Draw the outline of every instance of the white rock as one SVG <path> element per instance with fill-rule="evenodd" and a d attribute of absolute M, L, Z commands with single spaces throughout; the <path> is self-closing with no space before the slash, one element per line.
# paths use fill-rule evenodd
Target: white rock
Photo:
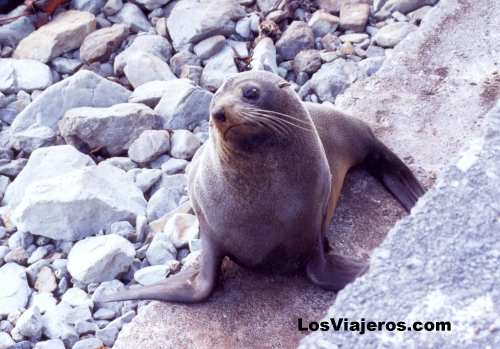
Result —
<path fill-rule="evenodd" d="M 225 43 L 225 37 L 222 35 L 216 35 L 205 39 L 196 44 L 193 48 L 193 50 L 197 56 L 201 59 L 206 59 L 212 56 L 220 51 L 224 47 Z"/>
<path fill-rule="evenodd" d="M 43 90 L 52 84 L 53 80 L 50 68 L 45 64 L 35 60 L 23 59 L 0 59 L 0 91 L 8 93 L 16 93 L 20 90 L 28 91 L 39 90 Z"/>
<path fill-rule="evenodd" d="M 57 301 L 54 296 L 50 293 L 42 292 L 43 293 L 39 293 L 33 294 L 30 300 L 29 307 L 37 307 L 40 311 L 43 314 L 50 310 L 54 309 L 57 305 Z"/>
<path fill-rule="evenodd" d="M 170 266 L 166 265 L 155 265 L 140 269 L 134 273 L 134 279 L 139 283 L 144 286 L 151 285 L 160 282 L 165 279 L 169 275 L 171 270 Z"/>
<path fill-rule="evenodd" d="M 167 174 L 175 174 L 184 171 L 188 164 L 189 164 L 188 160 L 171 158 L 164 163 L 163 163 L 160 170 Z"/>
<path fill-rule="evenodd" d="M 49 310 L 42 316 L 43 326 L 43 333 L 47 338 L 52 339 L 59 339 L 65 342 L 69 343 L 73 343 L 77 341 L 79 336 L 70 324 L 66 323 L 65 319 L 66 313 L 63 311 L 68 308 L 57 306 L 54 308 Z"/>
<path fill-rule="evenodd" d="M 152 195 L 148 202 L 147 207 L 147 217 L 149 221 L 153 221 L 161 217 L 171 211 L 175 209 L 178 205 L 183 194 L 183 190 L 179 188 L 173 187 L 162 186 L 156 191 Z"/>
<path fill-rule="evenodd" d="M 96 29 L 96 25 L 95 16 L 88 12 L 70 10 L 63 12 L 57 16 L 51 21 L 34 32 L 20 42 L 15 51 L 13 57 L 23 59 L 32 59 L 47 63 L 50 59 L 79 47 L 86 36 Z"/>
<path fill-rule="evenodd" d="M 136 0 L 137 3 L 143 6 L 148 10 L 153 10 L 161 7 L 165 5 L 171 1 L 172 0 Z"/>
<path fill-rule="evenodd" d="M 138 6 L 132 3 L 128 2 L 123 5 L 123 7 L 113 16 L 107 18 L 115 23 L 121 23 L 128 24 L 133 32 L 147 32 L 153 29 L 152 25 L 150 23 L 147 18 Z"/>
<path fill-rule="evenodd" d="M 111 166 L 95 166 L 72 171 L 64 175 L 54 177 L 39 181 L 29 186 L 25 193 L 24 197 L 13 213 L 13 218 L 17 223 L 19 231 L 29 231 L 35 235 L 40 235 L 59 240 L 78 240 L 96 233 L 102 229 L 107 229 L 115 221 L 127 220 L 131 222 L 135 221 L 137 215 L 144 214 L 146 203 L 142 193 L 121 169 Z"/>
<path fill-rule="evenodd" d="M 164 230 L 175 247 L 179 249 L 180 248 L 187 247 L 190 240 L 199 238 L 199 225 L 196 216 L 189 214 L 182 214 L 178 213 L 180 214 L 176 214 L 169 219 L 165 225 Z"/>
<path fill-rule="evenodd" d="M 18 115 L 11 126 L 14 139 L 16 138 L 16 133 L 21 132 L 33 127 L 45 126 L 56 130 L 58 121 L 62 118 L 65 112 L 70 109 L 83 106 L 90 107 L 107 107 L 127 101 L 130 93 L 127 89 L 92 72 L 83 70 L 78 72 L 72 76 L 49 87 L 43 92 Z"/>
<path fill-rule="evenodd" d="M 147 105 L 152 108 L 155 108 L 161 98 L 171 90 L 171 83 L 167 81 L 154 80 L 154 81 L 147 82 L 137 87 L 133 92 L 129 98 L 129 102 L 134 103 L 142 103 Z"/>
<path fill-rule="evenodd" d="M 138 163 L 146 163 L 156 159 L 160 155 L 167 152 L 170 148 L 170 136 L 168 131 L 162 130 L 146 130 L 140 134 L 140 135 L 130 146 L 128 152 L 129 158 Z"/>
<path fill-rule="evenodd" d="M 405 22 L 397 22 L 395 23 L 389 24 L 383 27 L 377 32 L 373 38 L 373 41 L 378 45 L 386 48 L 390 48 L 395 46 L 401 41 L 410 33 L 416 30 L 418 26 Z"/>
<path fill-rule="evenodd" d="M 133 261 L 135 255 L 135 251 L 133 245 L 121 236 L 113 234 L 95 237 L 89 237 L 76 243 L 68 255 L 68 270 L 72 277 L 79 281 L 84 283 L 101 282 L 114 279 L 119 274 L 128 270 Z"/>
<path fill-rule="evenodd" d="M 88 156 L 77 151 L 73 146 L 67 145 L 60 145 L 37 149 L 31 155 L 26 165 L 8 188 L 5 195 L 4 202 L 13 208 L 17 206 L 22 199 L 28 186 L 38 181 L 66 173 L 72 170 L 83 168 L 88 166 L 95 165 L 94 161 Z"/>
<path fill-rule="evenodd" d="M 31 293 L 27 280 L 25 269 L 19 265 L 14 263 L 8 263 L 0 268 L 0 286 L 0 316 L 7 315 L 19 309 L 23 309 L 27 305 L 28 299 Z"/>
<path fill-rule="evenodd" d="M 186 130 L 175 130 L 171 138 L 171 148 L 170 152 L 173 157 L 187 160 L 191 159 L 197 150 L 201 145 L 201 141 L 192 133 Z"/>
<path fill-rule="evenodd" d="M 104 346 L 103 342 L 99 339 L 90 337 L 92 338 L 88 338 L 82 339 L 75 343 L 72 349 L 99 349 L 104 347 Z"/>
<path fill-rule="evenodd" d="M 146 252 L 146 257 L 148 261 L 151 265 L 163 265 L 170 261 L 175 260 L 177 252 L 175 247 L 170 240 L 167 233 L 160 232 L 155 234 Z"/>
<path fill-rule="evenodd" d="M 4 332 L 0 332 L 0 349 L 8 349 L 14 346 L 15 344 L 15 342 L 8 333 Z"/>
<path fill-rule="evenodd" d="M 46 341 L 38 342 L 36 343 L 33 349 L 65 349 L 64 343 L 59 339 L 51 339 Z"/>
<path fill-rule="evenodd" d="M 234 52 L 229 46 L 225 46 L 221 51 L 207 60 L 202 74 L 201 81 L 201 85 L 209 90 L 214 91 L 218 89 L 222 84 L 226 78 L 232 74 L 238 73 L 238 69 L 234 60 Z"/>
<path fill-rule="evenodd" d="M 145 193 L 158 181 L 162 174 L 162 171 L 158 169 L 133 169 L 126 174 L 131 177 L 138 188 L 144 193 Z"/>
<path fill-rule="evenodd" d="M 276 48 L 271 38 L 265 37 L 258 42 L 253 51 L 251 63 L 252 70 L 260 70 L 272 72 L 278 75 L 278 68 L 276 60 Z"/>
<path fill-rule="evenodd" d="M 158 80 L 168 81 L 176 79 L 176 77 L 171 70 L 168 64 L 160 58 L 150 53 L 144 52 L 136 52 L 128 57 L 127 63 L 124 69 L 124 73 L 131 85 L 136 88 L 147 82 Z"/>
<path fill-rule="evenodd" d="M 162 126 L 162 121 L 160 116 L 155 113 L 152 109 L 144 105 L 136 103 L 121 103 L 108 108 L 99 108 L 83 107 L 71 109 L 66 112 L 63 118 L 59 123 L 60 132 L 67 143 L 72 144 L 81 150 L 86 152 L 95 149 L 99 149 L 110 155 L 120 155 L 126 153 L 129 147 L 132 143 L 144 130 L 157 129 Z"/>
<path fill-rule="evenodd" d="M 35 306 L 25 311 L 17 321 L 14 330 L 23 336 L 29 338 L 38 339 L 41 337 L 43 324 L 42 317 L 39 309 Z"/>
<path fill-rule="evenodd" d="M 94 304 L 86 292 L 79 288 L 74 287 L 67 290 L 62 296 L 61 301 L 66 303 L 74 307 L 81 306 L 86 306 L 90 309 L 92 309 Z"/>
<path fill-rule="evenodd" d="M 210 36 L 221 34 L 222 35 L 229 35 L 234 31 L 235 21 L 246 15 L 244 8 L 235 0 L 221 0 L 217 1 L 209 0 L 185 0 L 177 3 L 168 17 L 167 22 L 168 31 L 172 39 L 173 45 L 178 51 L 190 43 L 194 44 Z M 186 18 L 189 18 L 189 25 L 187 25 Z"/>
<path fill-rule="evenodd" d="M 154 110 L 164 119 L 164 128 L 177 129 L 193 129 L 204 120 L 208 120 L 209 114 L 209 106 L 213 95 L 200 87 L 193 84 L 190 80 L 184 79 L 178 79 L 167 82 L 164 86 L 164 95 Z"/>

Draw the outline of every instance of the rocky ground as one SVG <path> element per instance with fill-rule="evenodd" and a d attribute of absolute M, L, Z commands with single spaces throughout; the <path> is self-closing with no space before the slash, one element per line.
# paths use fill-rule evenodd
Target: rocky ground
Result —
<path fill-rule="evenodd" d="M 374 74 L 393 53 L 393 47 L 418 28 L 423 18 L 436 0 L 319 1 L 225 0 L 216 1 L 170 0 L 74 0 L 59 8 L 48 23 L 37 28 L 34 17 L 23 17 L 0 27 L 0 187 L 1 206 L 0 249 L 0 293 L 0 348 L 89 348 L 112 347 L 122 327 L 132 320 L 144 302 L 96 303 L 95 296 L 135 284 L 147 285 L 163 279 L 196 259 L 199 250 L 198 227 L 187 200 L 185 170 L 195 152 L 208 138 L 208 108 L 212 94 L 229 74 L 250 69 L 270 70 L 288 79 L 304 100 L 332 103 L 354 82 L 358 84 Z M 339 219 L 348 220 L 346 210 L 340 207 Z M 397 211 L 387 220 L 391 224 L 401 215 Z M 20 6 L 8 16 L 14 16 L 24 10 Z M 366 246 L 365 256 L 375 244 Z"/>

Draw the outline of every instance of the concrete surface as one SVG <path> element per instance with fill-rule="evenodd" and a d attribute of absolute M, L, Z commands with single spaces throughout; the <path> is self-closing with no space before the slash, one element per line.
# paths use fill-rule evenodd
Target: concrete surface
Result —
<path fill-rule="evenodd" d="M 478 135 L 485 112 L 492 107 L 500 92 L 500 79 L 493 73 L 500 68 L 500 32 L 497 28 L 499 24 L 500 3 L 493 0 L 443 0 L 432 11 L 419 30 L 412 34 L 398 46 L 379 72 L 373 77 L 355 84 L 337 99 L 339 107 L 372 123 L 378 136 L 408 163 L 427 187 L 433 183 L 437 175 L 468 139 Z M 191 306 L 152 303 L 121 332 L 113 348 L 146 348 L 150 349 L 187 347 L 206 348 L 294 348 L 305 334 L 296 330 L 297 317 L 314 320 L 323 318 L 335 295 L 312 286 L 302 277 L 267 276 L 251 273 L 231 264 L 225 268 L 221 282 L 213 297 L 206 303 Z M 329 236 L 335 249 L 365 258 L 383 240 L 387 232 L 404 215 L 403 211 L 378 183 L 360 170 L 349 175 Z M 383 303 L 397 305 L 400 294 L 384 294 L 385 290 L 367 294 Z M 318 345 L 324 338 L 309 336 L 304 345 Z M 342 298 L 345 305 L 360 303 L 361 291 L 354 302 L 351 297 Z M 421 290 L 412 295 L 426 296 L 425 290 Z M 410 289 L 399 292 L 412 292 L 412 284 L 404 285 Z M 406 244 L 406 235 L 403 244 L 407 250 L 414 246 Z M 441 234 L 434 230 L 429 236 Z M 398 279 L 398 273 L 390 278 Z"/>
<path fill-rule="evenodd" d="M 451 321 L 451 332 L 403 332 L 378 331 L 362 334 L 344 331 L 316 332 L 302 341 L 300 349 L 324 348 L 500 348 L 500 104 L 500 100 L 495 109 L 488 114 L 487 124 L 483 137 L 474 139 L 460 156 L 455 164 L 445 171 L 436 184 L 419 202 L 410 216 L 397 223 L 382 244 L 372 255 L 370 271 L 338 294 L 336 301 L 325 317 L 346 318 L 351 320 L 402 321 L 409 323 L 416 321 Z"/>

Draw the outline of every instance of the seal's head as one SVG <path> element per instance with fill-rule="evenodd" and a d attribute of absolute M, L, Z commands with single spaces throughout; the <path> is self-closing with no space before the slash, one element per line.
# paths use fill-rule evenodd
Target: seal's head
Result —
<path fill-rule="evenodd" d="M 263 71 L 238 73 L 227 79 L 214 96 L 210 109 L 210 121 L 215 131 L 216 140 L 224 145 L 224 147 L 249 152 L 265 145 L 282 144 L 284 140 L 289 140 L 292 135 L 302 131 L 309 131 L 313 126 L 308 114 L 297 95 L 287 81 L 274 74 Z"/>

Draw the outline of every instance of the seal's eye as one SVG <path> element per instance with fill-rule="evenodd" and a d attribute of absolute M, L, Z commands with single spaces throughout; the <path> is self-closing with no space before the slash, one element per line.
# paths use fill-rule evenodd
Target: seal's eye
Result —
<path fill-rule="evenodd" d="M 243 90 L 243 96 L 248 99 L 257 99 L 259 96 L 259 90 L 255 87 L 248 87 Z"/>

